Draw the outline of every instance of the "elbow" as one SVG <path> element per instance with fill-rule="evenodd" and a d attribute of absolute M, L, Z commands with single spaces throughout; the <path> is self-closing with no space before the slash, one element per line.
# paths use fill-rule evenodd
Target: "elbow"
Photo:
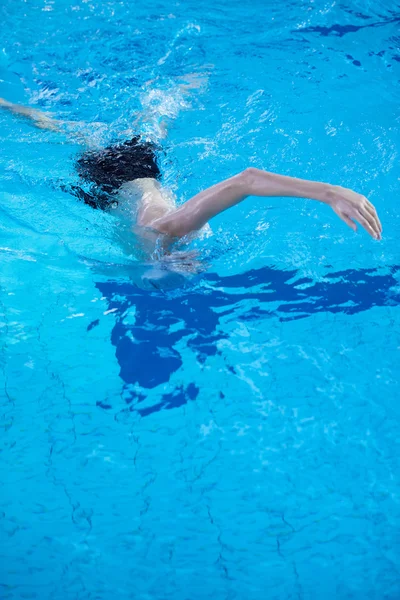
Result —
<path fill-rule="evenodd" d="M 248 167 L 241 173 L 245 176 L 248 177 L 254 177 L 260 170 L 254 167 Z"/>
<path fill-rule="evenodd" d="M 255 181 L 260 170 L 254 167 L 248 167 L 239 174 L 241 182 L 245 189 L 245 193 L 250 194 L 254 186 Z"/>
<path fill-rule="evenodd" d="M 262 173 L 263 173 L 267 172 L 255 167 L 248 167 L 240 174 L 243 174 L 245 178 L 253 180 L 257 177 Z"/>

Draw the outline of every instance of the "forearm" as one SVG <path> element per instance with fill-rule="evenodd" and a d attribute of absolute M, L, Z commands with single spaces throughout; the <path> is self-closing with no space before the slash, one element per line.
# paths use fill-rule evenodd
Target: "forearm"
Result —
<path fill-rule="evenodd" d="M 261 196 L 266 197 L 296 197 L 314 199 L 324 203 L 328 203 L 332 194 L 333 186 L 329 184 L 320 182 L 306 180 L 290 177 L 268 172 L 253 168 L 249 168 L 245 172 L 247 180 L 247 195 Z"/>
<path fill-rule="evenodd" d="M 182 208 L 182 212 L 201 214 L 201 218 L 206 221 L 250 196 L 269 197 L 298 197 L 314 199 L 328 204 L 333 187 L 329 184 L 289 177 L 253 168 L 249 168 L 239 174 L 213 186 L 191 198 Z"/>
<path fill-rule="evenodd" d="M 358 229 L 354 221 L 359 222 L 374 239 L 381 239 L 382 227 L 374 206 L 362 195 L 347 188 L 335 185 L 289 177 L 250 168 L 244 172 L 246 182 L 245 186 L 246 196 L 251 195 L 268 197 L 275 196 L 281 197 L 285 196 L 307 198 L 317 200 L 330 206 L 335 213 L 353 230 Z"/>

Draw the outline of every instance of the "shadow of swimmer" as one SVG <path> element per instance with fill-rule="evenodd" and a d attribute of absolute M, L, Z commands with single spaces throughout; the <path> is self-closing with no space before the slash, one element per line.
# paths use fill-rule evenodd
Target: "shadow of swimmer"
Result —
<path fill-rule="evenodd" d="M 128 281 L 109 281 L 99 282 L 95 285 L 107 300 L 109 310 L 113 310 L 116 320 L 111 333 L 111 343 L 115 346 L 117 359 L 120 367 L 120 377 L 127 386 L 137 385 L 143 390 L 150 390 L 169 381 L 172 375 L 182 367 L 183 359 L 178 347 L 181 340 L 187 340 L 184 345 L 194 353 L 197 360 L 204 363 L 207 357 L 218 354 L 218 341 L 230 336 L 220 323 L 221 317 L 230 314 L 235 321 L 244 322 L 273 318 L 283 321 L 306 318 L 322 312 L 339 313 L 350 315 L 365 311 L 377 306 L 399 306 L 400 296 L 398 275 L 400 267 L 396 266 L 383 272 L 378 269 L 353 269 L 327 274 L 322 281 L 300 278 L 296 270 L 286 271 L 265 267 L 241 274 L 222 276 L 212 273 L 205 273 L 193 284 L 172 292 L 159 289 L 149 292 Z M 140 409 L 140 405 L 147 396 L 143 393 L 127 395 L 127 403 L 133 403 L 132 408 L 145 416 L 158 410 L 174 408 L 196 398 L 198 390 L 193 383 L 163 396 L 153 407 Z"/>

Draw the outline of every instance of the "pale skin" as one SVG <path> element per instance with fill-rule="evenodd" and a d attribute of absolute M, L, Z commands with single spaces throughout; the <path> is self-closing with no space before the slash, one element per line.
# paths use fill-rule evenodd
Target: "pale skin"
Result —
<path fill-rule="evenodd" d="M 251 196 L 266 197 L 287 197 L 308 198 L 327 204 L 352 230 L 357 231 L 356 221 L 362 226 L 370 236 L 377 240 L 381 239 L 382 227 L 375 208 L 371 202 L 363 195 L 343 187 L 320 182 L 300 179 L 277 174 L 250 167 L 240 173 L 213 186 L 197 194 L 180 207 L 172 206 L 170 196 L 155 179 L 139 179 L 123 184 L 120 189 L 119 194 L 121 201 L 131 194 L 139 198 L 139 205 L 137 213 L 137 225 L 155 230 L 173 239 L 181 238 L 192 232 L 200 230 L 210 219 Z M 39 128 L 58 131 L 60 123 L 38 110 L 10 103 L 0 98 L 0 107 L 22 117 L 28 118 Z"/>

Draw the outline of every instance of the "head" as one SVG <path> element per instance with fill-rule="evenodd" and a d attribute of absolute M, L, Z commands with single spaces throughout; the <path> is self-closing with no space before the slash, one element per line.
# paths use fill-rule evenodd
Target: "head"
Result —
<path fill-rule="evenodd" d="M 155 153 L 157 149 L 153 143 L 143 142 L 136 136 L 130 140 L 118 145 L 106 147 L 102 150 L 91 150 L 84 153 L 77 161 L 76 165 L 79 176 L 87 182 L 93 183 L 106 193 L 113 193 L 124 183 L 141 178 L 151 178 L 158 179 L 161 174 L 156 162 Z"/>

